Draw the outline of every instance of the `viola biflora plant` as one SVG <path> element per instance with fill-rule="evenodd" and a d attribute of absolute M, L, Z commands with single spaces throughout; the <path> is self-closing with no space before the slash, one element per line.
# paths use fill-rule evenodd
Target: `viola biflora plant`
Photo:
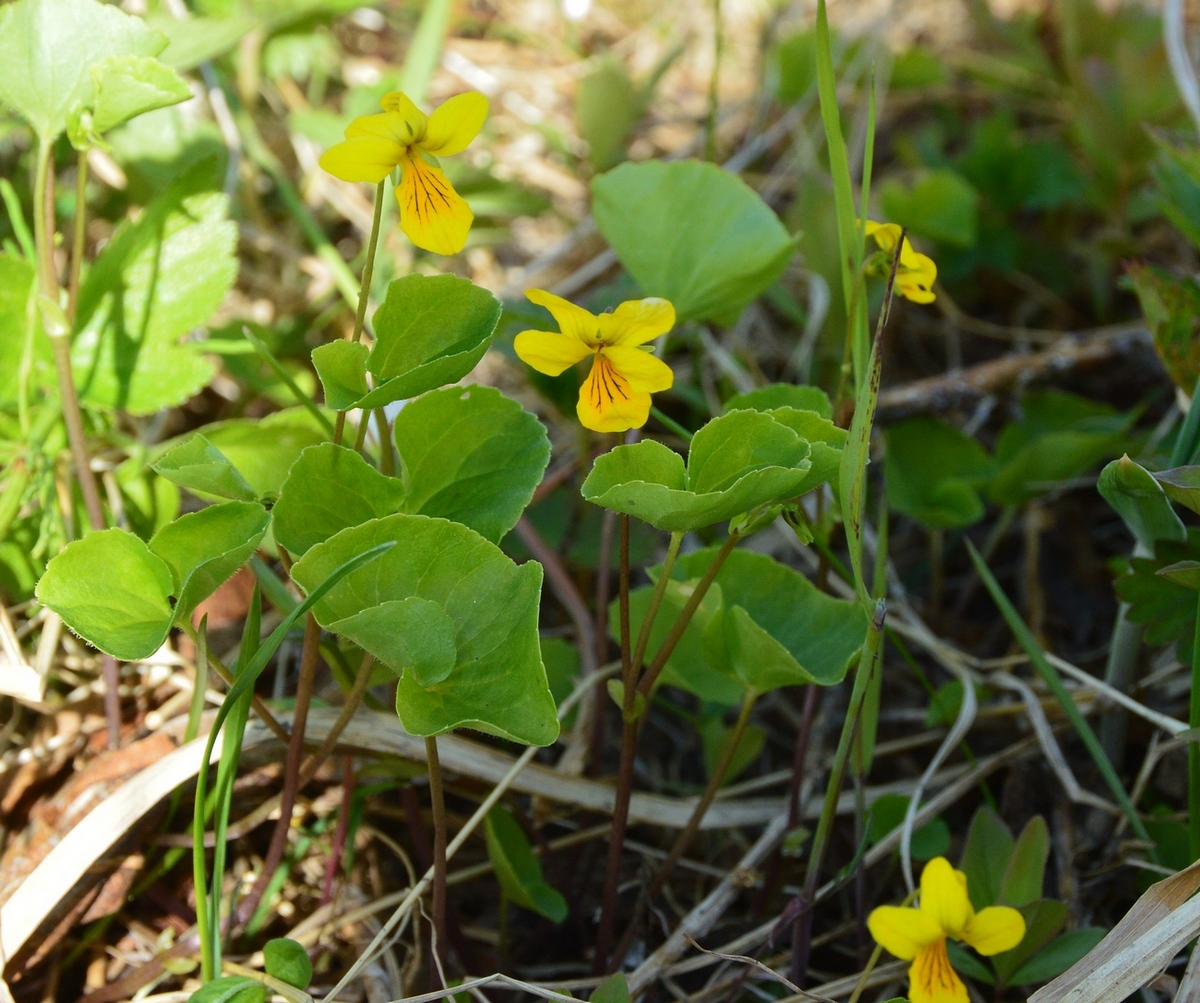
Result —
<path fill-rule="evenodd" d="M 451 98 L 427 116 L 401 91 L 384 95 L 381 113 L 354 119 L 320 164 L 337 179 L 375 184 L 374 211 L 351 336 L 311 351 L 322 394 L 258 421 L 235 418 L 164 443 L 118 436 L 117 425 L 187 401 L 217 372 L 203 338 L 186 338 L 215 311 L 234 279 L 234 229 L 214 171 L 200 164 L 154 198 L 87 263 L 74 236 L 66 285 L 57 271 L 53 144 L 65 132 L 80 153 L 76 170 L 85 179 L 86 155 L 116 123 L 189 96 L 187 83 L 157 58 L 167 41 L 136 18 L 94 0 L 21 0 L 0 9 L 0 98 L 27 121 L 37 139 L 34 243 L 23 253 L 0 256 L 7 470 L 0 512 L 31 539 L 37 601 L 98 650 L 124 662 L 152 657 L 175 629 L 191 634 L 201 655 L 196 688 L 203 695 L 209 667 L 229 686 L 202 760 L 223 742 L 219 768 L 200 770 L 193 821 L 193 862 L 204 999 L 263 1000 L 268 986 L 302 988 L 312 973 L 289 944 L 267 945 L 267 980 L 223 973 L 222 945 L 259 905 L 283 854 L 296 791 L 320 758 L 303 762 L 304 726 L 323 638 L 353 665 L 341 727 L 374 682 L 388 681 L 402 727 L 424 739 L 433 817 L 432 920 L 439 952 L 445 945 L 447 827 L 437 737 L 463 728 L 534 748 L 554 744 L 561 730 L 539 643 L 542 565 L 515 562 L 500 546 L 528 507 L 551 459 L 543 423 L 497 389 L 464 382 L 491 345 L 503 308 L 490 292 L 449 272 L 396 277 L 371 310 L 372 277 L 389 178 L 398 204 L 400 229 L 418 248 L 444 256 L 464 249 L 474 216 L 435 160 L 464 151 L 486 125 L 487 100 L 471 92 Z M 845 772 L 870 772 L 886 607 L 881 572 L 868 577 L 863 555 L 865 475 L 890 295 L 929 302 L 936 270 L 895 225 L 859 224 L 841 132 L 827 119 L 846 279 L 848 394 L 835 403 L 817 388 L 775 384 L 733 397 L 678 450 L 650 437 L 627 443 L 601 438 L 581 496 L 620 521 L 620 592 L 609 620 L 622 655 L 608 684 L 623 730 L 614 812 L 595 953 L 598 972 L 620 964 L 635 927 L 616 939 L 624 842 L 641 728 L 661 686 L 671 684 L 737 716 L 717 749 L 706 790 L 636 908 L 652 903 L 689 844 L 737 756 L 758 698 L 785 685 L 835 686 L 853 672 L 851 695 L 805 877 L 811 902 Z M 744 181 L 706 162 L 627 163 L 593 179 L 595 222 L 644 296 L 596 314 L 540 289 L 527 294 L 559 327 L 517 334 L 516 355 L 551 378 L 585 362 L 577 408 L 580 425 L 602 436 L 646 427 L 654 395 L 674 387 L 670 351 L 704 324 L 730 324 L 784 273 L 797 240 Z M 290 737 L 279 824 L 253 890 L 235 906 L 224 897 L 225 839 L 242 733 L 252 709 Z M 827 548 L 835 520 L 844 524 L 854 598 L 836 599 L 778 560 L 739 545 L 782 519 L 803 544 Z M 487 816 L 486 839 L 507 898 L 561 920 L 564 909 L 513 820 L 501 810 Z M 196 607 L 248 561 L 258 581 L 235 665 L 224 667 L 207 650 L 204 624 L 193 625 Z M 254 704 L 254 684 L 292 627 L 304 629 L 298 696 L 288 711 Z M 953 878 L 929 886 L 909 940 L 944 970 L 937 945 L 976 928 L 937 905 L 958 887 Z M 629 543 L 634 519 L 660 538 L 663 556 L 644 585 L 630 584 Z M 98 446 L 125 456 L 103 498 L 89 458 Z M 866 333 L 867 276 L 884 277 L 885 303 L 873 338 Z M 832 103 L 832 72 L 822 6 L 818 49 L 823 108 Z M 55 494 L 66 453 L 74 459 L 75 484 Z M 280 623 L 262 639 L 263 597 L 275 608 Z M 833 421 L 841 404 L 854 406 L 848 429 Z M 87 204 L 79 199 L 73 233 L 80 234 Z M 868 233 L 883 256 L 865 256 Z"/>

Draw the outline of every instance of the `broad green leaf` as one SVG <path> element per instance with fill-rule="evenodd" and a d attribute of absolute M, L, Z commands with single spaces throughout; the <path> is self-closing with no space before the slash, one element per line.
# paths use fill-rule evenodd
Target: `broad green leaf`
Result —
<path fill-rule="evenodd" d="M 875 799 L 869 806 L 870 820 L 868 839 L 873 846 L 894 830 L 903 825 L 910 798 L 901 794 L 885 794 Z M 913 831 L 911 843 L 912 857 L 917 860 L 928 860 L 946 853 L 950 847 L 950 829 L 941 816 L 937 816 Z"/>
<path fill-rule="evenodd" d="M 394 421 L 394 435 L 402 466 L 405 511 L 444 518 L 465 524 L 496 544 L 516 524 L 540 482 L 550 458 L 550 445 L 543 423 L 496 389 L 478 386 L 446 388 L 428 393 L 406 404 Z"/>
<path fill-rule="evenodd" d="M 823 418 L 832 419 L 832 405 L 827 394 L 816 386 L 776 383 L 734 395 L 726 402 L 723 409 L 726 413 L 736 410 L 749 410 L 768 411 L 785 407 L 801 410 L 815 411 Z"/>
<path fill-rule="evenodd" d="M 194 992 L 188 999 L 188 1003 L 265 1003 L 269 993 L 265 983 L 247 976 L 225 976 L 213 980 Z"/>
<path fill-rule="evenodd" d="M 653 439 L 615 448 L 597 459 L 581 490 L 585 498 L 595 504 L 634 516 L 664 531 L 688 531 L 721 522 L 763 505 L 788 499 L 811 486 L 810 443 L 772 413 L 738 410 L 712 420 L 697 432 L 691 443 L 687 468 L 679 457 Z"/>
<path fill-rule="evenodd" d="M 1049 852 L 1049 836 L 1045 821 L 1039 814 L 1031 818 L 1017 838 L 1000 886 L 998 903 L 1017 907 L 1024 906 L 1041 898 L 1045 867 Z"/>
<path fill-rule="evenodd" d="M 438 604 L 454 624 L 457 663 L 443 681 L 425 690 L 407 671 L 398 683 L 397 707 L 402 723 L 414 735 L 432 735 L 467 726 L 525 744 L 548 745 L 557 737 L 559 725 L 541 661 L 537 628 L 542 567 L 533 561 L 518 567 L 494 545 L 467 527 L 440 519 L 405 514 L 376 519 L 341 532 L 310 549 L 292 568 L 294 581 L 309 590 L 348 559 L 376 545 L 391 542 L 400 543 L 369 566 L 346 577 L 313 609 L 318 621 L 327 628 L 374 606 L 415 596 Z"/>
<path fill-rule="evenodd" d="M 1161 487 L 1167 497 L 1194 512 L 1200 513 L 1200 466 L 1185 466 L 1159 472 L 1152 475 Z M 1161 538 L 1169 538 L 1164 534 Z"/>
<path fill-rule="evenodd" d="M 354 450 L 329 442 L 324 442 L 305 449 L 291 467 L 272 512 L 274 533 L 277 541 L 297 556 L 343 529 L 399 511 L 405 491 L 399 480 L 383 475 L 370 465 Z"/>
<path fill-rule="evenodd" d="M 1186 560 L 1173 563 L 1158 569 L 1157 575 L 1164 577 L 1193 591 L 1200 590 L 1200 561 L 1192 560 Z"/>
<path fill-rule="evenodd" d="M 91 101 L 72 109 L 68 122 L 68 134 L 73 145 L 82 150 L 92 145 L 102 145 L 99 137 L 114 127 L 146 112 L 188 100 L 192 95 L 185 81 L 168 66 L 154 58 L 146 56 L 111 57 L 89 68 L 93 84 Z"/>
<path fill-rule="evenodd" d="M 1200 342 L 1197 338 L 1197 331 L 1200 326 L 1200 284 L 1190 277 L 1178 277 L 1153 265 L 1133 263 L 1127 266 L 1126 271 L 1136 293 L 1156 350 L 1173 381 L 1186 393 L 1191 394 L 1200 375 Z"/>
<path fill-rule="evenodd" d="M 51 141 L 64 131 L 71 110 L 92 101 L 94 84 L 90 69 L 113 56 L 156 56 L 166 46 L 166 38 L 148 27 L 141 19 L 126 14 L 116 6 L 92 0 L 21 0 L 0 9 L 0 99 L 27 120 L 44 143 Z"/>
<path fill-rule="evenodd" d="M 259 498 L 277 497 L 292 466 L 307 447 L 327 441 L 327 434 L 302 407 L 274 413 L 261 420 L 236 419 L 205 425 L 204 437 L 229 460 Z"/>
<path fill-rule="evenodd" d="M 630 997 L 627 979 L 623 972 L 617 972 L 598 985 L 589 998 L 589 1003 L 629 1003 Z"/>
<path fill-rule="evenodd" d="M 777 279 L 793 256 L 796 243 L 773 212 L 740 178 L 706 162 L 687 160 L 668 163 L 660 161 L 624 164 L 592 180 L 593 212 L 598 228 L 645 295 L 663 297 L 673 302 L 679 320 L 709 320 L 726 326 L 734 323 L 744 307 Z"/>
<path fill-rule="evenodd" d="M 559 892 L 545 882 L 540 861 L 534 854 L 528 839 L 518 823 L 504 807 L 497 805 L 485 816 L 485 837 L 490 860 L 505 895 L 516 904 L 534 911 L 556 923 L 561 923 L 569 913 L 566 900 Z"/>
<path fill-rule="evenodd" d="M 312 966 L 306 949 L 296 941 L 285 938 L 277 938 L 268 941 L 263 948 L 265 970 L 269 975 L 298 989 L 305 989 L 312 980 Z"/>
<path fill-rule="evenodd" d="M 984 504 L 976 489 L 995 473 L 995 463 L 978 442 L 956 428 L 936 418 L 921 416 L 898 423 L 886 429 L 887 457 L 886 491 L 889 506 L 895 511 L 909 516 L 932 528 L 962 528 L 979 521 L 984 513 Z"/>
<path fill-rule="evenodd" d="M 49 562 L 36 590 L 37 600 L 54 611 L 76 633 L 100 650 L 125 662 L 145 658 L 157 651 L 167 636 L 174 616 L 169 600 L 174 588 L 171 570 L 140 538 L 117 528 L 94 532 L 70 544 Z"/>
<path fill-rule="evenodd" d="M 1115 587 L 1120 598 L 1130 606 L 1129 619 L 1146 626 L 1146 642 L 1156 645 L 1175 643 L 1178 658 L 1186 664 L 1191 664 L 1197 605 L 1195 592 L 1187 584 L 1176 580 L 1170 575 L 1159 574 L 1160 569 L 1200 560 L 1200 530 L 1190 528 L 1185 543 L 1159 539 L 1154 549 L 1154 557 L 1133 557 L 1130 561 L 1130 570 L 1116 580 Z"/>
<path fill-rule="evenodd" d="M 1100 943 L 1108 931 L 1100 927 L 1090 926 L 1063 933 L 1022 966 L 1013 975 L 1010 982 L 1017 985 L 1042 983 L 1059 975 L 1084 957 Z"/>
<path fill-rule="evenodd" d="M 996 812 L 986 805 L 977 809 L 970 822 L 959 868 L 967 875 L 968 894 L 974 909 L 979 910 L 997 903 L 1003 878 L 1015 844 L 1012 834 Z"/>
<path fill-rule="evenodd" d="M 123 224 L 98 257 L 81 288 L 72 357 L 81 399 L 96 406 L 121 408 L 134 414 L 150 414 L 181 403 L 205 386 L 215 371 L 212 363 L 193 346 L 180 340 L 210 318 L 231 286 L 238 269 L 234 255 L 236 228 L 227 217 L 228 199 L 222 193 L 204 190 L 212 170 L 201 164 L 152 201 L 135 222 Z"/>
<path fill-rule="evenodd" d="M 366 382 L 359 369 L 362 350 L 348 343 L 335 350 L 331 344 L 314 351 L 314 361 L 325 389 L 327 405 L 337 410 L 379 407 L 397 400 L 407 399 L 455 382 L 468 374 L 485 354 L 501 314 L 501 304 L 491 293 L 458 276 L 413 274 L 390 283 L 385 301 L 373 316 L 375 343 L 366 356 L 365 367 L 374 377 L 374 389 L 360 394 Z"/>
<path fill-rule="evenodd" d="M 576 91 L 574 111 L 580 137 L 588 144 L 588 161 L 593 171 L 604 171 L 623 160 L 630 135 L 642 111 L 633 83 L 625 66 L 613 58 L 604 60 L 591 72 L 579 79 Z"/>
<path fill-rule="evenodd" d="M 880 200 L 886 220 L 907 228 L 911 234 L 928 238 L 958 247 L 973 247 L 977 240 L 979 196 L 971 184 L 955 171 L 935 170 L 920 175 L 910 186 L 895 180 L 885 181 L 880 187 Z"/>
<path fill-rule="evenodd" d="M 1125 433 L 1136 417 L 1135 412 L 1119 413 L 1112 407 L 1059 391 L 1047 390 L 1027 394 L 1022 401 L 1023 418 L 1005 427 L 998 440 L 995 455 L 999 470 L 987 489 L 993 501 L 1006 505 L 1018 505 L 1084 473 L 1098 462 L 1122 451 Z"/>
<path fill-rule="evenodd" d="M 455 624 L 437 603 L 413 596 L 406 599 L 384 602 L 331 624 L 331 629 L 369 651 L 399 676 L 409 671 L 418 686 L 428 688 L 446 679 L 456 667 Z"/>
<path fill-rule="evenodd" d="M 1026 932 L 1020 943 L 1010 950 L 992 956 L 992 963 L 1000 982 L 1006 984 L 1012 981 L 1013 974 L 1029 959 L 1054 939 L 1066 924 L 1071 912 L 1064 903 L 1046 899 L 1040 899 L 1022 905 L 1019 910 L 1026 922 Z"/>
<path fill-rule="evenodd" d="M 0 401 L 14 401 L 18 395 L 22 358 L 28 346 L 33 367 L 31 374 L 31 387 L 54 385 L 53 359 L 50 341 L 40 332 L 34 298 L 36 273 L 33 265 L 20 258 L 0 253 Z"/>
<path fill-rule="evenodd" d="M 229 460 L 200 433 L 196 433 L 161 456 L 152 466 L 162 477 L 203 497 L 216 497 L 246 501 L 254 500 L 256 496 L 254 491 Z"/>
<path fill-rule="evenodd" d="M 864 642 L 867 624 L 857 604 L 827 596 L 803 575 L 767 556 L 743 550 L 733 550 L 715 580 L 722 592 L 725 614 L 723 624 L 726 666 L 719 663 L 722 655 L 713 650 L 716 637 L 706 637 L 714 664 L 740 678 L 745 685 L 761 691 L 808 682 L 829 686 L 841 681 Z M 676 562 L 675 577 L 698 580 L 716 556 L 717 548 L 707 548 L 682 557 Z"/>
<path fill-rule="evenodd" d="M 231 501 L 182 516 L 158 531 L 150 541 L 150 549 L 170 567 L 174 584 L 172 594 L 176 596 L 175 621 L 185 623 L 197 606 L 240 568 L 256 550 L 270 523 L 270 515 L 257 502 Z"/>
<path fill-rule="evenodd" d="M 1171 475 L 1178 471 L 1167 471 L 1157 475 L 1151 473 L 1131 459 L 1127 454 L 1105 466 L 1098 479 L 1097 490 L 1120 516 L 1141 548 L 1147 552 L 1152 551 L 1156 540 L 1167 539 L 1182 542 L 1186 536 L 1185 528 L 1171 505 L 1162 479 L 1164 474 Z"/>

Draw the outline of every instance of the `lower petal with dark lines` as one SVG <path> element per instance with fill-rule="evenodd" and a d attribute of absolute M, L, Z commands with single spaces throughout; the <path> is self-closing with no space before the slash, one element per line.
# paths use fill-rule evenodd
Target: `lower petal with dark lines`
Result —
<path fill-rule="evenodd" d="M 415 153 L 410 153 L 401 163 L 401 181 L 396 193 L 400 211 L 400 225 L 403 232 L 416 246 L 435 253 L 445 255 L 459 253 L 465 244 L 473 218 L 470 208 L 454 189 L 440 168 L 431 164 Z"/>
<path fill-rule="evenodd" d="M 602 350 L 596 353 L 591 370 L 581 387 L 577 413 L 583 426 L 598 432 L 620 432 L 643 425 L 648 418 L 651 401 L 649 392 L 632 388 L 629 382 Z"/>

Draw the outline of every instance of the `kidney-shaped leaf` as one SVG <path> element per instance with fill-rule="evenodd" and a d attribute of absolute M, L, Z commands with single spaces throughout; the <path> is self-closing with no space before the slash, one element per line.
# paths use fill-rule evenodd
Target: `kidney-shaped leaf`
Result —
<path fill-rule="evenodd" d="M 399 480 L 384 475 L 371 466 L 354 450 L 329 442 L 307 447 L 290 469 L 272 513 L 275 538 L 293 554 L 299 555 L 343 529 L 399 511 L 405 489 Z"/>
<path fill-rule="evenodd" d="M 665 531 L 689 531 L 720 522 L 763 505 L 791 498 L 806 489 L 812 465 L 809 442 L 771 412 L 735 411 L 708 422 L 692 439 L 687 467 L 676 454 L 653 440 L 617 447 L 598 458 L 582 487 L 583 496 L 597 505 L 635 516 Z"/>
<path fill-rule="evenodd" d="M 600 231 L 646 295 L 664 297 L 674 304 L 679 320 L 700 319 L 731 325 L 744 307 L 778 278 L 792 257 L 796 243 L 772 210 L 737 176 L 709 163 L 687 160 L 668 163 L 657 161 L 627 163 L 593 179 L 593 214 Z"/>
<path fill-rule="evenodd" d="M 232 501 L 187 514 L 165 525 L 150 540 L 150 549 L 170 567 L 174 583 L 172 592 L 177 598 L 175 613 L 176 622 L 184 623 L 198 605 L 237 571 L 256 550 L 270 523 L 270 517 L 262 506 L 254 502 Z"/>
<path fill-rule="evenodd" d="M 397 687 L 397 709 L 404 726 L 413 734 L 429 736 L 465 726 L 530 745 L 548 745 L 558 736 L 558 721 L 540 655 L 537 620 L 542 568 L 535 561 L 518 566 L 494 545 L 466 526 L 425 516 L 401 514 L 375 520 L 344 530 L 310 549 L 293 568 L 293 579 L 307 590 L 315 587 L 348 559 L 386 541 L 400 543 L 370 565 L 345 577 L 313 609 L 318 621 L 327 628 L 381 604 L 417 597 L 438 605 L 453 624 L 456 662 L 449 674 L 433 685 L 422 688 L 412 672 L 404 672 Z M 382 659 L 384 651 L 371 651 Z"/>
<path fill-rule="evenodd" d="M 495 389 L 477 386 L 456 387 L 430 392 L 406 405 L 395 420 L 395 438 L 403 468 L 405 511 L 447 518 L 465 524 L 493 542 L 498 542 L 517 522 L 541 480 L 550 457 L 550 444 L 541 421 Z"/>
<path fill-rule="evenodd" d="M 174 588 L 171 570 L 139 537 L 117 528 L 94 532 L 72 543 L 50 561 L 35 591 L 39 602 L 56 612 L 73 631 L 103 652 L 125 661 L 145 658 L 157 651 L 165 639 L 174 616 L 169 600 Z"/>

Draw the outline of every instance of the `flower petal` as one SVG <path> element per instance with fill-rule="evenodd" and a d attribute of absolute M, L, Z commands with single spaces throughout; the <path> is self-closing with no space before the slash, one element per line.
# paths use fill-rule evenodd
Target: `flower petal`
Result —
<path fill-rule="evenodd" d="M 416 138 L 411 142 L 420 142 L 426 135 L 429 119 L 403 92 L 395 91 L 384 95 L 380 103 L 385 112 L 400 116 L 407 124 L 406 131 L 410 131 Z"/>
<path fill-rule="evenodd" d="M 404 148 L 391 140 L 365 136 L 348 139 L 329 148 L 319 159 L 320 166 L 330 174 L 344 181 L 378 183 L 385 178 L 404 156 Z"/>
<path fill-rule="evenodd" d="M 547 309 L 558 323 L 562 333 L 576 338 L 593 349 L 602 345 L 599 335 L 599 322 L 597 317 L 588 311 L 564 299 L 544 290 L 536 289 L 528 289 L 525 294 L 530 301 Z"/>
<path fill-rule="evenodd" d="M 669 301 L 658 297 L 651 297 L 646 299 L 624 302 L 610 314 L 600 315 L 601 331 L 606 343 L 612 345 L 638 346 L 650 341 L 669 331 L 675 324 L 675 309 Z"/>
<path fill-rule="evenodd" d="M 966 877 L 962 872 L 956 871 L 944 857 L 937 857 L 927 863 L 921 875 L 919 908 L 937 921 L 944 932 L 957 939 L 961 939 L 963 930 L 974 913 L 966 891 Z"/>
<path fill-rule="evenodd" d="M 558 333 L 533 330 L 518 333 L 514 340 L 514 349 L 519 358 L 538 371 L 551 376 L 557 376 L 592 353 L 592 349 L 577 338 Z"/>
<path fill-rule="evenodd" d="M 914 251 L 909 262 L 901 264 L 897 275 L 896 286 L 899 293 L 914 302 L 923 303 L 933 302 L 936 297 L 932 290 L 932 286 L 936 280 L 937 270 L 935 262 L 927 256 Z"/>
<path fill-rule="evenodd" d="M 940 940 L 919 952 L 909 970 L 910 987 L 909 996 L 911 1003 L 970 1003 L 966 987 L 951 965 L 946 948 L 945 940 Z"/>
<path fill-rule="evenodd" d="M 874 939 L 889 952 L 901 960 L 910 960 L 916 957 L 919 951 L 944 938 L 944 933 L 934 918 L 918 909 L 907 907 L 881 906 L 874 909 L 868 917 L 868 928 Z"/>
<path fill-rule="evenodd" d="M 865 234 L 874 239 L 878 247 L 885 251 L 893 251 L 902 229 L 898 224 L 885 223 L 881 224 L 867 219 L 864 224 Z"/>
<path fill-rule="evenodd" d="M 668 389 L 673 385 L 674 376 L 672 368 L 652 353 L 639 348 L 620 345 L 602 348 L 600 353 L 608 358 L 619 374 L 627 380 L 633 390 L 653 393 Z"/>
<path fill-rule="evenodd" d="M 1005 906 L 991 906 L 983 909 L 970 919 L 963 930 L 962 939 L 981 955 L 990 956 L 1016 947 L 1025 936 L 1026 924 L 1023 916 L 1018 910 Z"/>
<path fill-rule="evenodd" d="M 418 130 L 419 124 L 415 124 L 400 114 L 393 112 L 387 112 L 357 118 L 346 127 L 345 134 L 348 139 L 364 137 L 388 140 L 404 147 L 413 144 L 421 134 Z"/>
<path fill-rule="evenodd" d="M 458 253 L 464 246 L 474 217 L 467 203 L 459 196 L 441 170 L 425 161 L 418 155 L 411 154 L 404 158 L 400 184 L 396 194 L 400 209 L 400 226 L 405 235 L 417 246 L 435 253 L 445 255 Z"/>
<path fill-rule="evenodd" d="M 475 92 L 468 92 L 451 98 L 438 107 L 429 118 L 424 140 L 420 146 L 434 156 L 446 156 L 458 153 L 465 149 L 480 131 L 488 111 L 488 101 L 483 95 Z"/>
<path fill-rule="evenodd" d="M 580 422 L 586 427 L 598 432 L 619 432 L 643 425 L 648 419 L 651 400 L 648 392 L 635 390 L 603 353 L 597 353 L 591 371 L 581 387 L 577 411 Z"/>

